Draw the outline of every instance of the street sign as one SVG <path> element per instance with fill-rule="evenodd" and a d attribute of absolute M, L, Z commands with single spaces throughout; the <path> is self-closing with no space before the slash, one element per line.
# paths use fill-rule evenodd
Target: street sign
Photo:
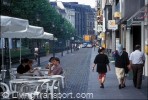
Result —
<path fill-rule="evenodd" d="M 102 32 L 103 30 L 103 26 L 102 25 L 98 25 L 97 30 L 97 32 Z"/>
<path fill-rule="evenodd" d="M 119 29 L 118 28 L 118 26 L 115 22 L 115 20 L 108 20 L 108 29 L 115 30 Z"/>

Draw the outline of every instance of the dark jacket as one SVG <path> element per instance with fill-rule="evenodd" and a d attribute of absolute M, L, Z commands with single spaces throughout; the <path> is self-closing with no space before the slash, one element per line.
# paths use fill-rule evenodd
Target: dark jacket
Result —
<path fill-rule="evenodd" d="M 124 51 L 123 52 L 121 56 L 120 57 L 116 51 L 115 56 L 115 67 L 122 68 L 126 69 L 125 70 L 125 73 L 128 73 L 128 69 L 127 65 L 129 65 L 130 61 L 129 63 L 128 53 Z"/>
<path fill-rule="evenodd" d="M 107 56 L 108 55 L 103 54 L 99 54 L 95 57 L 94 64 L 97 64 L 97 70 L 95 70 L 99 73 L 106 73 L 107 71 L 107 64 L 109 64 L 109 60 Z"/>
<path fill-rule="evenodd" d="M 27 65 L 24 67 L 21 63 L 17 68 L 17 73 L 22 74 L 28 72 L 30 69 L 31 68 Z"/>

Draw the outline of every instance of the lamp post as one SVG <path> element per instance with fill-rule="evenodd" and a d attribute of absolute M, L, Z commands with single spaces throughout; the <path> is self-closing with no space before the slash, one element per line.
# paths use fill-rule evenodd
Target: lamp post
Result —
<path fill-rule="evenodd" d="M 64 39 L 61 39 L 60 43 L 59 41 L 61 48 L 61 56 L 63 56 L 63 50 L 64 52 L 63 43 L 65 41 L 62 41 L 66 38 L 62 38 Z M 65 29 L 61 28 L 61 33 L 65 32 L 64 31 L 64 30 Z M 63 25 L 61 26 L 63 27 Z"/>
<path fill-rule="evenodd" d="M 37 55 L 38 59 L 38 66 L 40 66 L 40 45 L 39 41 L 40 43 L 39 39 L 37 39 L 37 43 L 38 51 L 38 57 Z M 40 19 L 40 17 L 38 13 L 37 12 L 36 19 L 38 25 L 39 25 Z"/>
<path fill-rule="evenodd" d="M 71 54 L 72 52 L 72 45 L 74 38 L 75 37 L 71 37 Z"/>
<path fill-rule="evenodd" d="M 54 49 L 55 45 L 54 47 L 55 43 L 54 45 L 54 39 L 55 39 L 53 35 L 53 57 L 55 57 L 55 53 Z"/>
<path fill-rule="evenodd" d="M 57 41 L 57 37 L 56 39 L 53 35 L 53 57 L 55 57 L 55 41 Z"/>
<path fill-rule="evenodd" d="M 69 54 L 69 47 L 68 43 L 69 45 L 69 40 L 67 40 L 66 43 L 67 50 L 67 54 Z"/>

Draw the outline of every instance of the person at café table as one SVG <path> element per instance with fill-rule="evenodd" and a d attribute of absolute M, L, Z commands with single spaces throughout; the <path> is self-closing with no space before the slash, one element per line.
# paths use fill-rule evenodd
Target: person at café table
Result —
<path fill-rule="evenodd" d="M 25 58 L 21 60 L 21 64 L 17 67 L 17 73 L 22 74 L 27 72 L 31 69 L 30 68 L 29 66 L 25 66 L 28 64 L 29 60 L 28 58 Z"/>
<path fill-rule="evenodd" d="M 35 74 L 33 75 L 38 75 L 39 76 L 43 74 L 36 68 L 33 69 L 32 67 L 33 61 L 28 59 L 29 58 L 26 58 L 21 60 L 21 64 L 17 67 L 17 73 L 21 74 L 29 72 Z"/>
<path fill-rule="evenodd" d="M 53 63 L 53 58 L 54 58 L 56 57 L 51 57 L 49 60 L 49 62 L 45 68 L 48 69 L 53 69 L 53 66 L 54 68 L 52 61 Z"/>
<path fill-rule="evenodd" d="M 51 71 L 49 68 L 48 74 L 49 76 L 52 75 L 61 75 L 63 72 L 63 70 L 60 64 L 60 59 L 56 57 L 52 59 L 52 63 L 54 67 Z"/>
<path fill-rule="evenodd" d="M 26 64 L 27 69 L 29 67 L 30 68 L 28 72 L 32 73 L 36 76 L 42 76 L 42 74 L 39 70 L 38 68 L 34 68 L 32 67 L 33 63 L 33 60 L 29 60 L 27 66 Z"/>

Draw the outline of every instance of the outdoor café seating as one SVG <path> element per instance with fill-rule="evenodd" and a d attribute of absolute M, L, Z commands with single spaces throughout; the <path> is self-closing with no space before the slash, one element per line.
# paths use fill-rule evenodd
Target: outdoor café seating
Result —
<path fill-rule="evenodd" d="M 16 69 L 18 68 L 12 68 L 8 71 L 10 71 L 11 77 L 14 77 L 10 79 L 12 80 L 10 80 L 8 85 L 4 83 L 1 82 L 2 85 L 6 87 L 6 88 L 5 92 L 7 93 L 8 91 L 8 94 L 2 97 L 5 98 L 9 98 L 11 94 L 12 94 L 16 93 L 18 97 L 19 98 L 23 98 L 34 99 L 34 97 L 36 97 L 40 99 L 42 98 L 42 93 L 46 93 L 49 94 L 47 98 L 54 99 L 54 95 L 52 94 L 56 93 L 60 93 L 60 87 L 61 85 L 63 89 L 64 87 L 64 78 L 66 78 L 62 75 L 56 75 L 48 76 L 48 69 L 43 69 L 39 68 L 39 69 L 42 73 L 45 72 L 43 75 L 44 76 L 34 76 L 33 74 L 27 73 L 22 74 L 18 74 Z"/>
<path fill-rule="evenodd" d="M 38 98 L 42 96 L 43 95 L 40 95 L 43 90 L 45 90 L 45 92 L 43 92 L 48 94 L 49 91 L 50 94 L 54 94 L 54 90 L 55 90 L 59 89 L 58 87 L 59 84 L 57 80 L 47 79 L 39 79 L 35 80 L 36 78 L 34 79 L 30 79 L 32 80 L 26 79 L 16 79 L 12 80 L 8 83 L 10 83 L 10 90 L 14 92 L 19 93 L 19 96 L 22 96 L 18 98 L 23 98 L 28 97 L 26 98 L 31 99 L 35 97 L 36 96 Z M 53 99 L 53 95 L 49 95 L 51 96 L 51 99 Z M 14 88 L 12 87 L 13 85 L 14 87 Z M 59 90 L 57 91 L 60 92 Z"/>

